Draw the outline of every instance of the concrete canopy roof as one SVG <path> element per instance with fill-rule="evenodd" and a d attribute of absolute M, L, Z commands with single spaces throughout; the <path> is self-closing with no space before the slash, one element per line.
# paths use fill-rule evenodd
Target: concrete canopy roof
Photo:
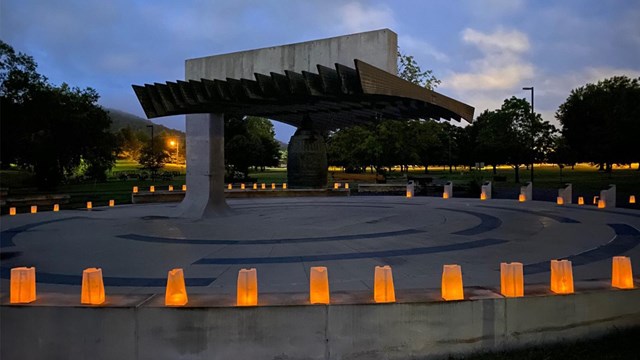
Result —
<path fill-rule="evenodd" d="M 355 69 L 336 63 L 334 69 L 317 64 L 318 73 L 285 71 L 285 75 L 273 72 L 268 75 L 255 73 L 255 80 L 245 79 L 208 79 L 149 84 L 132 86 L 148 118 L 197 113 L 223 113 L 227 116 L 256 116 L 265 117 L 298 127 L 302 124 L 303 115 L 309 115 L 316 130 L 330 130 L 368 123 L 373 119 L 387 118 L 394 119 L 440 119 L 473 121 L 474 108 L 461 102 L 404 80 L 395 75 L 356 59 Z"/>

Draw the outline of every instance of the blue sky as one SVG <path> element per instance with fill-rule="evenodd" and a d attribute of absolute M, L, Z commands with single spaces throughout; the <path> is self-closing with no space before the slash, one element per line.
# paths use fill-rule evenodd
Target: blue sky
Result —
<path fill-rule="evenodd" d="M 509 96 L 529 96 L 520 89 L 524 86 L 535 86 L 536 95 L 535 106 L 546 120 L 553 121 L 555 111 L 573 88 L 614 75 L 640 76 L 640 0 L 595 0 L 539 1 L 509 0 L 354 1 L 234 0 L 184 1 L 155 0 L 151 1 L 115 0 L 106 1 L 2 0 L 0 4 L 0 37 L 18 50 L 33 55 L 39 65 L 39 71 L 56 84 L 66 82 L 75 86 L 95 88 L 101 95 L 100 104 L 144 116 L 131 88 L 131 84 L 159 82 L 184 78 L 184 59 L 316 39 L 388 27 L 397 33 L 402 51 L 413 55 L 423 68 L 432 70 L 443 81 L 438 91 L 475 106 L 477 115 L 486 108 L 495 109 Z M 276 122 L 276 138 L 287 142 L 294 129 Z M 172 117 L 153 121 L 184 130 L 184 117 Z"/>

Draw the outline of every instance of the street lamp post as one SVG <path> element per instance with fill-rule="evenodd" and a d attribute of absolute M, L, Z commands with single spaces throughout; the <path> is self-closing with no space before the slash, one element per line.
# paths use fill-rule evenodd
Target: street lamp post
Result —
<path fill-rule="evenodd" d="M 179 141 L 171 140 L 170 143 L 171 146 L 175 146 L 176 150 L 175 162 L 178 163 L 179 147 Z"/>
<path fill-rule="evenodd" d="M 531 150 L 532 151 L 531 156 L 531 182 L 533 185 L 534 173 L 535 152 L 534 149 L 535 143 L 534 122 L 535 118 L 534 105 L 534 86 L 530 87 L 523 87 L 522 90 L 531 90 L 531 107 L 530 111 L 531 123 L 531 135 L 532 139 Z"/>

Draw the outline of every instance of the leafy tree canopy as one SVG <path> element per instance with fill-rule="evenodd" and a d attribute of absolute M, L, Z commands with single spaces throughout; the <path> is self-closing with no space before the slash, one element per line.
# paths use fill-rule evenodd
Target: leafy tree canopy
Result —
<path fill-rule="evenodd" d="M 268 119 L 257 117 L 248 116 L 243 118 L 229 118 L 225 119 L 225 165 L 229 178 L 246 177 L 251 167 L 259 168 L 263 169 L 269 166 L 278 166 L 280 159 L 280 148 L 278 142 L 274 139 L 275 133 L 272 123 Z"/>
<path fill-rule="evenodd" d="M 530 104 L 524 99 L 514 97 L 505 100 L 501 108 L 492 111 L 486 110 L 479 115 L 477 119 L 472 125 L 466 128 L 476 136 L 475 144 L 476 161 L 484 162 L 495 167 L 500 164 L 508 164 L 514 166 L 515 176 L 515 181 L 519 183 L 519 166 L 533 161 L 545 161 L 554 143 L 555 127 L 548 122 L 543 120 L 540 114 L 531 114 Z"/>
<path fill-rule="evenodd" d="M 562 134 L 576 161 L 582 161 L 595 163 L 607 170 L 611 170 L 611 165 L 616 163 L 626 164 L 640 160 L 640 143 L 637 138 L 640 133 L 640 78 L 631 79 L 625 76 L 617 76 L 572 90 L 566 101 L 561 105 L 556 113 L 556 117 L 563 126 Z"/>
<path fill-rule="evenodd" d="M 46 78 L 36 72 L 37 65 L 31 56 L 20 53 L 16 53 L 10 45 L 0 41 L 0 63 L 1 141 L 1 163 L 4 168 L 14 164 L 34 172 L 39 187 L 52 187 L 69 178 L 81 164 L 86 165 L 86 175 L 99 180 L 105 179 L 105 172 L 113 166 L 115 159 L 116 139 L 109 131 L 110 120 L 108 115 L 97 103 L 99 96 L 95 90 L 90 88 L 82 89 L 64 84 L 55 86 L 47 82 Z"/>
<path fill-rule="evenodd" d="M 422 70 L 420 66 L 417 63 L 412 55 L 402 54 L 398 47 L 397 58 L 398 56 L 398 75 L 403 79 L 431 90 L 435 89 L 441 82 L 441 80 L 437 79 L 431 70 Z"/>

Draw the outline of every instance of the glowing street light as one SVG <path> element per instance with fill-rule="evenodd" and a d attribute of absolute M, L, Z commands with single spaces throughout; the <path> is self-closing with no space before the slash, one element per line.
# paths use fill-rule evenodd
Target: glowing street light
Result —
<path fill-rule="evenodd" d="M 175 159 L 176 164 L 178 162 L 179 148 L 179 142 L 175 140 L 170 140 L 169 144 L 173 147 L 175 146 L 176 153 L 175 157 L 176 161 Z"/>

